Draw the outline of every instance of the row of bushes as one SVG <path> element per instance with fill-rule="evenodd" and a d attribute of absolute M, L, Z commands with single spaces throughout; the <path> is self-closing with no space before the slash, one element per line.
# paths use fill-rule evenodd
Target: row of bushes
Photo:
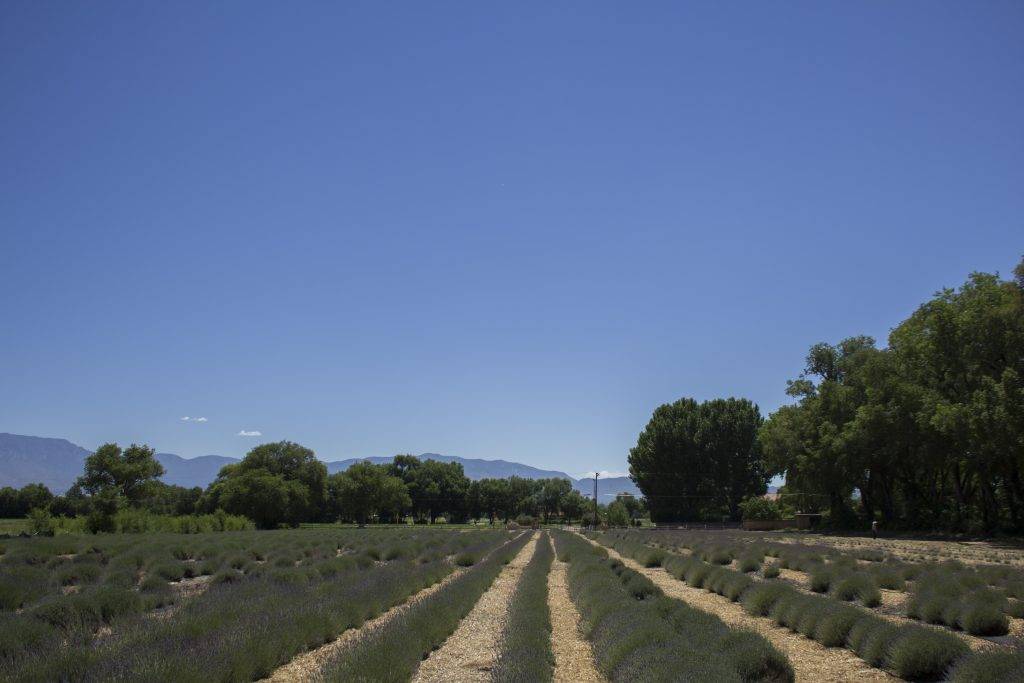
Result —
<path fill-rule="evenodd" d="M 968 566 L 954 559 L 938 563 L 907 563 L 877 549 L 858 549 L 847 555 L 828 547 L 765 542 L 719 534 L 713 537 L 697 532 L 671 532 L 658 534 L 638 533 L 633 540 L 657 545 L 666 544 L 684 547 L 707 562 L 726 565 L 735 560 L 741 572 L 755 571 L 767 554 L 779 558 L 778 567 L 807 572 L 811 591 L 829 594 L 844 601 L 858 600 L 868 607 L 881 605 L 881 589 L 907 591 L 909 581 L 914 581 L 908 614 L 912 618 L 967 631 L 973 635 L 988 636 L 1006 634 L 1009 624 L 1006 616 L 1024 618 L 1024 573 L 1019 568 L 1000 565 Z M 762 572 L 766 579 L 779 575 L 775 565 L 764 565 Z"/>
<path fill-rule="evenodd" d="M 1002 658 L 989 659 L 989 653 L 969 654 L 969 648 L 963 640 L 953 634 L 915 625 L 899 625 L 868 612 L 832 599 L 806 594 L 786 584 L 774 581 L 755 581 L 746 575 L 723 566 L 709 564 L 696 555 L 685 556 L 668 554 L 661 563 L 670 574 L 694 587 L 703 588 L 740 602 L 749 614 L 771 618 L 778 624 L 815 640 L 827 647 L 846 647 L 872 666 L 887 669 L 908 680 L 933 680 L 949 674 L 962 681 L 1010 681 L 1014 678 L 976 677 L 974 672 L 1001 669 L 1007 667 Z M 605 535 L 597 539 L 626 555 L 643 543 L 628 538 Z"/>
<path fill-rule="evenodd" d="M 450 636 L 507 563 L 520 551 L 530 538 L 530 533 L 522 533 L 515 539 L 492 553 L 437 591 L 417 602 L 350 647 L 343 650 L 326 662 L 317 680 L 338 681 L 405 681 L 412 677 L 421 661 Z"/>
<path fill-rule="evenodd" d="M 419 530 L 398 537 L 386 533 L 389 542 L 406 546 L 392 561 L 378 566 L 370 555 L 379 549 L 381 535 L 356 532 L 275 532 L 232 535 L 231 540 L 249 539 L 252 545 L 222 549 L 223 567 L 212 579 L 210 589 L 165 618 L 152 620 L 144 612 L 176 599 L 166 579 L 177 579 L 180 567 L 195 567 L 198 559 L 218 552 L 211 544 L 223 534 L 185 545 L 169 534 L 154 538 L 166 547 L 141 547 L 141 554 L 122 547 L 124 537 L 107 537 L 70 559 L 52 557 L 43 564 L 27 564 L 43 555 L 21 551 L 3 559 L 4 576 L 9 568 L 46 571 L 68 565 L 98 566 L 102 572 L 95 585 L 83 585 L 77 595 L 50 594 L 20 613 L 0 612 L 0 680 L 200 680 L 247 681 L 264 676 L 299 652 L 320 645 L 451 573 L 453 566 L 446 558 L 459 552 L 484 552 L 508 540 L 505 532 L 491 531 L 463 534 Z M 93 642 L 98 626 L 110 626 L 113 632 L 97 642 Z M 137 593 L 134 589 L 142 565 L 146 576 Z M 39 540 L 62 543 L 61 537 Z"/>
<path fill-rule="evenodd" d="M 548 606 L 548 590 L 547 581 L 554 555 L 548 535 L 544 533 L 539 540 L 533 557 L 522 573 L 510 602 L 510 614 L 502 636 L 501 646 L 495 667 L 492 671 L 492 680 L 499 683 L 532 682 L 551 681 L 553 672 L 554 658 L 551 646 L 551 621 Z"/>
<path fill-rule="evenodd" d="M 559 558 L 569 562 L 569 588 L 573 601 L 582 615 L 584 634 L 593 643 L 597 667 L 612 682 L 642 680 L 791 681 L 794 677 L 792 667 L 787 658 L 757 633 L 731 629 L 715 616 L 691 608 L 681 601 L 668 598 L 646 577 L 625 567 L 621 562 L 609 560 L 604 551 L 567 532 L 555 532 L 556 548 Z"/>
<path fill-rule="evenodd" d="M 135 508 L 126 508 L 106 516 L 55 517 L 45 510 L 37 509 L 30 512 L 29 527 L 34 536 L 52 536 L 58 533 L 76 534 L 91 533 L 153 533 L 158 532 L 188 534 L 250 530 L 255 528 L 253 523 L 246 517 L 228 514 L 221 510 L 208 514 L 178 515 L 162 515 Z"/>
<path fill-rule="evenodd" d="M 936 570 L 921 575 L 915 582 L 907 608 L 907 616 L 934 624 L 943 624 L 950 627 L 964 630 L 974 635 L 983 636 L 1005 635 L 1009 630 L 1009 620 L 1006 613 L 1010 604 L 1004 594 L 968 580 L 954 572 Z"/>

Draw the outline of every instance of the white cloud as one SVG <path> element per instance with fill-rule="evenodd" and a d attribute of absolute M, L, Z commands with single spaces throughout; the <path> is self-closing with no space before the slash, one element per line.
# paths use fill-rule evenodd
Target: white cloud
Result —
<path fill-rule="evenodd" d="M 191 422 L 204 423 L 209 420 L 205 417 L 196 417 L 184 416 L 179 419 L 183 422 Z"/>
<path fill-rule="evenodd" d="M 600 479 L 616 478 L 625 477 L 629 477 L 629 472 L 602 471 L 597 472 Z M 588 471 L 579 476 L 582 478 L 592 478 L 596 475 L 594 471 Z"/>
<path fill-rule="evenodd" d="M 238 436 L 249 437 L 256 436 L 260 436 L 262 435 L 260 431 L 254 430 L 249 431 L 247 430 L 241 430 L 238 434 Z"/>

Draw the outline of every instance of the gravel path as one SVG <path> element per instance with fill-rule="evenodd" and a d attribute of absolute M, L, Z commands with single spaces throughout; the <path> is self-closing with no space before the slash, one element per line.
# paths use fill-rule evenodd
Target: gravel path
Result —
<path fill-rule="evenodd" d="M 457 569 L 438 582 L 412 595 L 404 602 L 363 623 L 360 627 L 346 630 L 336 639 L 317 648 L 298 655 L 286 664 L 280 667 L 268 678 L 262 680 L 274 683 L 289 683 L 312 680 L 314 676 L 333 655 L 367 633 L 381 626 L 402 613 L 413 605 L 439 590 L 465 571 L 464 567 Z"/>
<path fill-rule="evenodd" d="M 810 683 L 888 680 L 899 680 L 884 671 L 871 667 L 848 650 L 837 648 L 826 648 L 818 643 L 788 629 L 774 624 L 769 618 L 749 616 L 739 604 L 719 595 L 691 587 L 685 583 L 677 580 L 660 568 L 645 568 L 633 560 L 622 556 L 610 548 L 606 548 L 612 558 L 619 559 L 629 567 L 647 576 L 667 595 L 685 602 L 692 607 L 714 614 L 729 626 L 751 630 L 762 635 L 788 657 L 795 671 L 796 681 Z"/>
<path fill-rule="evenodd" d="M 567 572 L 568 564 L 555 558 L 548 579 L 548 603 L 552 625 L 552 646 L 555 657 L 553 680 L 557 683 L 589 683 L 604 682 L 604 678 L 596 668 L 590 644 L 582 635 L 579 628 L 581 620 L 580 614 L 571 600 L 568 588 Z"/>
<path fill-rule="evenodd" d="M 502 571 L 452 635 L 422 663 L 413 679 L 414 683 L 462 683 L 474 681 L 488 681 L 498 652 L 498 646 L 506 621 L 511 598 L 523 570 L 532 557 L 536 548 L 538 534 L 534 533 L 531 540 Z"/>

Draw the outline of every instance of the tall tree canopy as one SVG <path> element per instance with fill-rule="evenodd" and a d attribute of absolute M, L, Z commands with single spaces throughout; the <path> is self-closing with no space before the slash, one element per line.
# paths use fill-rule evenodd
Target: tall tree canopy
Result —
<path fill-rule="evenodd" d="M 396 523 L 404 510 L 413 505 L 407 487 L 401 478 L 389 474 L 387 468 L 366 462 L 352 464 L 346 471 L 329 476 L 328 486 L 331 509 L 335 516 L 364 524 L 375 516 Z"/>
<path fill-rule="evenodd" d="M 757 435 L 762 420 L 758 406 L 745 399 L 718 399 L 700 404 L 689 397 L 658 407 L 629 455 L 630 474 L 647 499 L 653 521 L 684 521 L 729 517 L 739 519 L 739 504 L 746 496 L 764 494 L 768 478 L 762 461 Z"/>
<path fill-rule="evenodd" d="M 789 384 L 789 393 L 799 400 L 774 412 L 760 432 L 771 470 L 786 473 L 787 489 L 795 493 L 798 506 L 827 508 L 836 524 L 848 523 L 853 512 L 861 515 L 863 525 L 876 516 L 893 527 L 1024 531 L 1024 268 L 1024 260 L 1015 271 L 1015 280 L 1002 280 L 996 275 L 975 272 L 959 290 L 943 289 L 892 331 L 887 349 L 877 349 L 868 337 L 852 337 L 835 347 L 820 343 L 811 348 L 803 375 Z"/>
<path fill-rule="evenodd" d="M 101 446 L 86 458 L 83 474 L 75 483 L 88 494 L 95 495 L 102 493 L 109 496 L 123 498 L 130 502 L 137 502 L 146 496 L 158 478 L 164 474 L 164 467 L 156 460 L 154 450 L 146 445 L 134 444 L 123 450 L 115 443 L 108 443 Z"/>
<path fill-rule="evenodd" d="M 316 459 L 313 451 L 294 442 L 282 441 L 259 445 L 251 450 L 240 463 L 224 466 L 207 492 L 207 507 L 221 507 L 228 512 L 247 516 L 262 528 L 271 528 L 284 524 L 295 526 L 300 522 L 316 520 L 326 512 L 327 474 L 326 464 Z"/>
<path fill-rule="evenodd" d="M 444 515 L 450 520 L 463 520 L 467 515 L 466 502 L 470 487 L 470 481 L 465 475 L 463 466 L 458 462 L 445 463 L 429 459 L 423 460 L 411 455 L 398 455 L 387 467 L 388 473 L 401 479 L 408 488 L 413 514 L 418 518 L 425 518 L 432 522 L 438 517 Z"/>

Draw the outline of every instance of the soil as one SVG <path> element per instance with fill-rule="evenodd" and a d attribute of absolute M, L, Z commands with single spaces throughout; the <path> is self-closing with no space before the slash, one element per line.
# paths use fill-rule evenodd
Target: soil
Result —
<path fill-rule="evenodd" d="M 606 681 L 596 668 L 590 642 L 583 637 L 580 631 L 581 616 L 571 600 L 568 588 L 567 572 L 568 564 L 555 559 L 548 577 L 548 602 L 552 625 L 552 646 L 555 658 L 553 677 L 554 683 L 592 683 Z"/>
<path fill-rule="evenodd" d="M 490 672 L 494 665 L 497 654 L 497 647 L 506 623 L 511 599 L 523 570 L 533 556 L 538 540 L 538 534 L 534 533 L 533 537 L 508 565 L 504 567 L 494 582 L 443 645 L 422 662 L 413 679 L 413 683 L 466 683 L 472 681 L 490 681 Z"/>

